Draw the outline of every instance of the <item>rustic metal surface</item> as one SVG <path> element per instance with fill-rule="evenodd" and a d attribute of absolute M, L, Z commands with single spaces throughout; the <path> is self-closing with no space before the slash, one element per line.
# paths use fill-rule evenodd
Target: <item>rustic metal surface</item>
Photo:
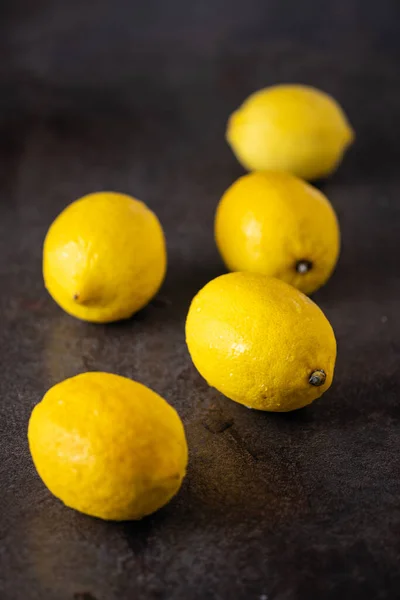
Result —
<path fill-rule="evenodd" d="M 294 2 L 271 0 L 142 3 L 15 0 L 1 4 L 0 69 L 1 151 L 0 210 L 0 357 L 0 596 L 2 600 L 198 600 L 205 598 L 223 600 L 395 599 L 399 597 L 400 521 L 400 339 L 399 296 L 400 181 L 399 170 L 400 91 L 398 25 L 400 14 L 397 2 Z M 331 92 L 346 107 L 358 139 L 337 174 L 322 186 L 338 212 L 343 234 L 342 257 L 333 279 L 315 297 L 336 329 L 339 351 L 335 381 L 330 391 L 311 407 L 288 415 L 260 414 L 230 402 L 206 385 L 192 366 L 184 342 L 184 320 L 192 296 L 205 282 L 224 271 L 213 242 L 212 223 L 216 204 L 223 191 L 242 172 L 223 140 L 226 117 L 251 91 L 268 84 L 288 81 L 310 83 Z M 30 410 L 52 384 L 85 370 L 110 370 L 144 382 L 169 400 L 184 418 L 190 449 L 190 467 L 181 493 L 167 508 L 140 523 L 114 524 L 94 520 L 67 509 L 46 491 L 32 465 L 25 436 Z M 82 323 L 63 313 L 46 294 L 41 280 L 41 245 L 48 225 L 66 204 L 85 193 L 103 189 L 121 190 L 144 200 L 159 215 L 168 239 L 169 269 L 164 288 L 150 306 L 129 322 L 101 327 Z"/>

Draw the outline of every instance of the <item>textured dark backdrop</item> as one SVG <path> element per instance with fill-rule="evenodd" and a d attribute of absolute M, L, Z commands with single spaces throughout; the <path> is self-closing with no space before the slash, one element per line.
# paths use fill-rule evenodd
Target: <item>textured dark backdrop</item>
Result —
<path fill-rule="evenodd" d="M 400 177 L 399 173 L 400 81 L 399 2 L 354 0 L 330 2 L 267 0 L 181 0 L 137 2 L 80 0 L 4 0 L 0 6 L 0 270 L 1 286 L 0 309 L 0 596 L 2 600 L 204 600 L 398 599 L 400 595 L 400 425 L 400 348 L 399 295 Z M 223 140 L 226 116 L 254 89 L 277 82 L 305 82 L 331 92 L 344 106 L 357 133 L 357 141 L 337 174 L 323 186 L 340 216 L 344 248 L 337 273 L 315 297 L 336 329 L 339 351 L 335 383 L 321 401 L 293 415 L 256 414 L 229 401 L 207 386 L 193 369 L 184 344 L 184 320 L 191 297 L 205 282 L 223 271 L 212 238 L 213 211 L 222 192 L 242 172 Z M 186 424 L 191 454 L 189 473 L 180 494 L 167 508 L 138 524 L 109 524 L 67 510 L 45 490 L 30 461 L 25 432 L 31 409 L 53 383 L 87 369 L 114 371 L 150 385 L 177 407 Z M 87 192 L 110 188 L 139 196 L 156 211 L 166 230 L 169 254 L 168 278 L 157 300 L 129 322 L 107 326 L 86 325 L 67 316 L 48 298 L 41 281 L 41 244 L 49 223 L 66 204 Z"/>

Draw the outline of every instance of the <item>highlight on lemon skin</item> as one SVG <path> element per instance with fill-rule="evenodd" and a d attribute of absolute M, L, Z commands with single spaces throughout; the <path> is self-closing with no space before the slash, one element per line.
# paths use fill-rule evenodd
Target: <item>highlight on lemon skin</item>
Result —
<path fill-rule="evenodd" d="M 217 247 L 229 271 L 247 271 L 276 277 L 290 284 L 307 294 L 311 294 L 327 282 L 332 274 L 338 259 L 340 247 L 340 233 L 339 224 L 333 208 L 328 199 L 317 189 L 300 179 L 288 173 L 267 171 L 250 173 L 240 178 L 230 186 L 223 196 L 217 208 L 215 220 L 215 236 Z"/>
<path fill-rule="evenodd" d="M 333 97 L 322 91 L 309 86 L 292 84 L 284 84 L 268 87 L 252 94 L 229 119 L 227 127 L 226 138 L 238 160 L 247 170 L 254 171 L 272 170 L 289 172 L 307 180 L 315 180 L 329 176 L 337 169 L 347 149 L 354 141 L 355 134 L 343 110 Z"/>
<path fill-rule="evenodd" d="M 186 472 L 188 449 L 183 425 L 177 413 L 166 401 L 153 391 L 138 382 L 110 373 L 91 372 L 78 375 L 53 386 L 33 410 L 29 421 L 28 438 L 32 458 L 39 475 L 49 490 L 67 506 L 88 515 L 108 520 L 136 520 L 152 513 L 168 503 L 179 490 Z"/>
<path fill-rule="evenodd" d="M 298 290 L 280 280 L 258 274 L 234 272 L 217 277 L 201 289 L 192 301 L 186 320 L 186 342 L 194 365 L 205 380 L 228 398 L 247 407 L 265 411 L 286 412 L 301 408 L 313 402 L 328 390 L 333 380 L 336 356 L 336 342 L 333 330 L 328 320 L 318 306 Z"/>
<path fill-rule="evenodd" d="M 113 192 L 100 192 L 87 195 L 66 207 L 51 225 L 45 239 L 43 251 L 43 273 L 45 285 L 53 299 L 68 313 L 80 319 L 95 322 L 110 322 L 128 318 L 145 306 L 159 290 L 165 276 L 167 259 L 165 237 L 157 216 L 143 203 L 125 194 Z"/>

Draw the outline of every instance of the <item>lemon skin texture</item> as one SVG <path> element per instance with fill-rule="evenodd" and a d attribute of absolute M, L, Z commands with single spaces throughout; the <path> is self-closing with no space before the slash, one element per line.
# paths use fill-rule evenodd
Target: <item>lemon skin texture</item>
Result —
<path fill-rule="evenodd" d="M 166 245 L 162 228 L 155 214 L 143 203 L 127 195 L 113 192 L 102 192 L 88 195 L 70 204 L 53 222 L 45 239 L 43 251 L 43 271 L 45 286 L 55 301 L 68 313 L 80 319 L 95 322 L 110 322 L 128 318 L 147 304 L 157 292 L 164 278 L 166 270 Z"/>
<path fill-rule="evenodd" d="M 320 309 L 306 296 L 285 282 L 262 275 L 236 272 L 223 275 L 209 282 L 193 299 L 186 321 L 186 339 L 191 358 L 198 371 L 210 385 L 232 400 L 251 408 L 267 411 L 286 412 L 306 406 L 322 395 L 331 386 L 336 356 L 336 341 L 331 325 Z"/>
<path fill-rule="evenodd" d="M 52 387 L 33 411 L 29 422 L 28 437 L 31 454 L 38 473 L 49 490 L 67 506 L 86 514 L 108 520 L 136 520 L 152 513 L 164 505 L 178 492 L 185 474 L 188 457 L 187 445 L 183 425 L 176 411 L 162 398 L 144 385 L 114 374 L 95 372 L 79 374 Z"/>
<path fill-rule="evenodd" d="M 309 184 L 288 173 L 266 172 L 247 174 L 235 182 L 226 192 L 222 198 L 217 209 L 215 221 L 215 237 L 218 249 L 229 270 L 255 272 L 279 278 L 294 286 L 309 295 L 328 281 L 338 260 L 340 248 L 340 231 L 338 221 L 333 209 L 327 198 L 318 190 Z"/>
<path fill-rule="evenodd" d="M 329 95 L 312 87 L 301 85 L 276 85 L 261 90 L 251 95 L 237 111 L 233 113 L 228 122 L 226 137 L 233 151 L 241 164 L 250 171 L 274 170 L 290 172 L 306 180 L 313 180 L 325 177 L 335 171 L 341 161 L 345 151 L 354 140 L 354 132 L 339 104 Z"/>

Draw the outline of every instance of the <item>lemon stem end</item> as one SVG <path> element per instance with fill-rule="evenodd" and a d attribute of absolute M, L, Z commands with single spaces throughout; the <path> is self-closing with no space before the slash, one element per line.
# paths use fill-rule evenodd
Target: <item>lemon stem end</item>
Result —
<path fill-rule="evenodd" d="M 309 383 L 314 386 L 318 387 L 324 384 L 326 380 L 326 373 L 322 370 L 315 370 L 311 375 L 309 379 Z"/>
<path fill-rule="evenodd" d="M 303 259 L 298 261 L 297 262 L 295 267 L 297 272 L 300 274 L 305 274 L 310 271 L 313 267 L 313 263 L 311 261 Z"/>

